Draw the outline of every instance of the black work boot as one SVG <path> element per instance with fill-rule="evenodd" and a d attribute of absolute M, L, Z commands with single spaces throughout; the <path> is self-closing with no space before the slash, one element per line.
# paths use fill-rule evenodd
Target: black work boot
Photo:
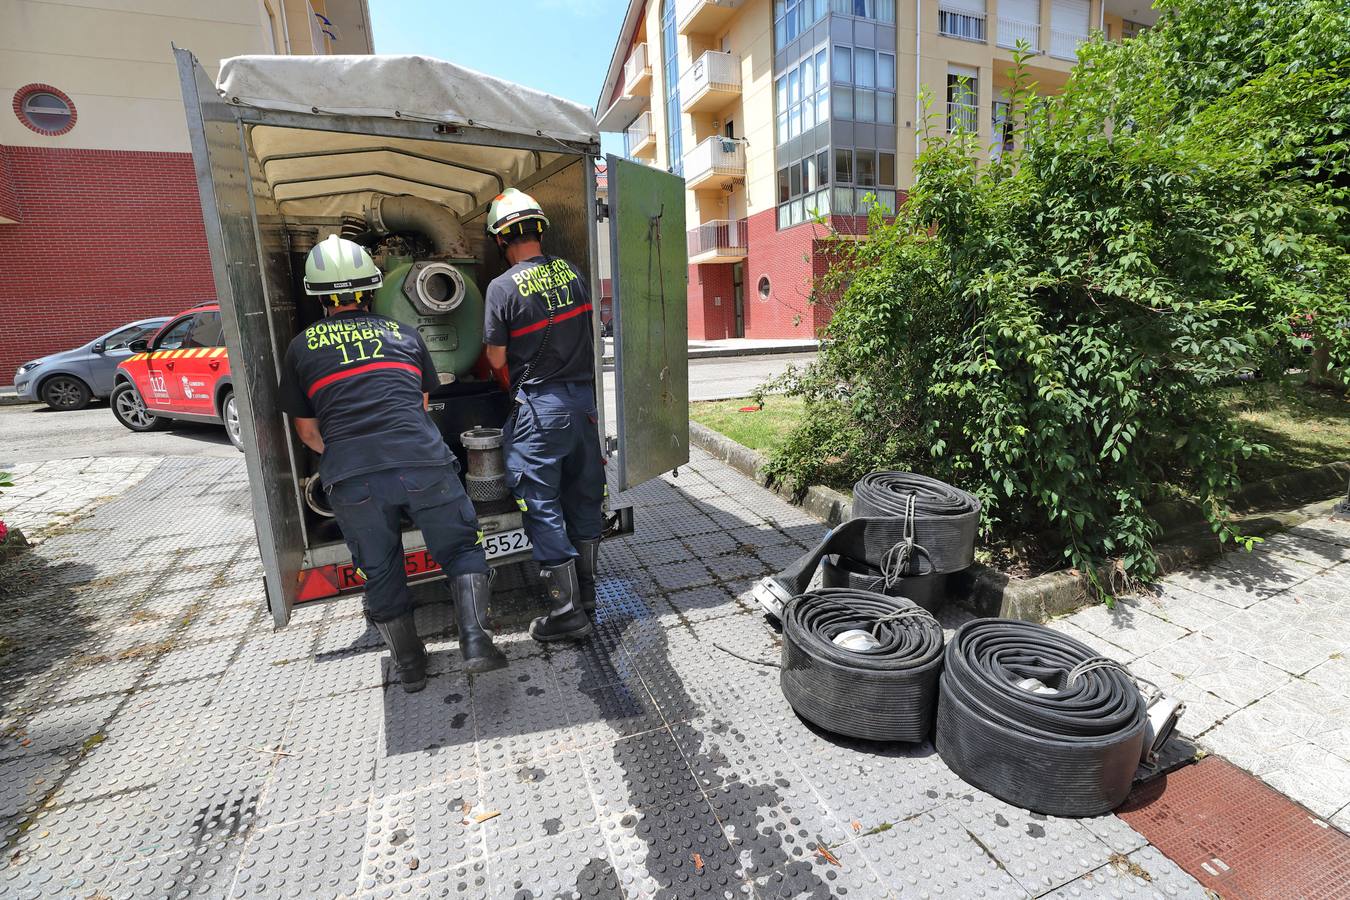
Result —
<path fill-rule="evenodd" d="M 425 648 L 416 630 L 414 615 L 411 611 L 391 621 L 375 624 L 390 651 L 393 662 L 404 691 L 410 693 L 422 690 L 426 683 L 426 655 Z"/>
<path fill-rule="evenodd" d="M 470 674 L 479 674 L 507 667 L 508 662 L 504 655 L 493 643 L 493 635 L 489 627 L 489 603 L 491 595 L 490 579 L 488 573 L 470 573 L 451 577 L 451 583 L 461 652 L 465 671 Z"/>
<path fill-rule="evenodd" d="M 580 605 L 577 565 L 573 559 L 561 565 L 551 566 L 541 566 L 540 573 L 548 594 L 550 611 L 547 616 L 536 618 L 531 624 L 529 630 L 530 636 L 541 643 L 568 639 L 578 639 L 588 636 L 593 630 L 592 623 Z"/>
<path fill-rule="evenodd" d="M 600 541 L 574 541 L 573 545 L 580 555 L 576 560 L 577 578 L 582 606 L 588 612 L 593 612 L 596 607 L 596 576 L 598 564 Z"/>

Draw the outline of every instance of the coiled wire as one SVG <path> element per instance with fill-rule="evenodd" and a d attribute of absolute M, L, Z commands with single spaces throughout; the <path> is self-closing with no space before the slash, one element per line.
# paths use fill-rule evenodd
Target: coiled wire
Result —
<path fill-rule="evenodd" d="M 1102 814 L 1116 807 L 1127 797 L 1140 758 L 1147 720 L 1145 700 L 1127 670 L 1117 664 L 1103 665 L 1095 652 L 1074 638 L 1040 625 L 1009 619 L 980 619 L 963 624 L 946 648 L 937 717 L 936 744 L 940 756 L 961 779 L 1017 806 L 1045 814 L 1076 817 Z"/>
<path fill-rule="evenodd" d="M 785 697 L 800 716 L 831 732 L 866 740 L 915 742 L 923 740 L 931 730 L 937 695 L 937 681 L 942 660 L 943 632 L 933 616 L 907 599 L 841 588 L 826 588 L 793 597 L 784 609 L 781 684 Z M 833 642 L 838 635 L 854 629 L 866 631 L 880 643 L 872 650 L 852 650 Z"/>

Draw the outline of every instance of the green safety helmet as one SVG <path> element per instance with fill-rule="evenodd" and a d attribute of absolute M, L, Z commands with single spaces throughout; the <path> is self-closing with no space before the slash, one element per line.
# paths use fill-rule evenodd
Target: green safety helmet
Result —
<path fill-rule="evenodd" d="M 334 234 L 314 246 L 306 257 L 304 284 L 307 295 L 323 297 L 323 302 L 336 306 L 341 306 L 365 301 L 369 292 L 380 287 L 383 281 L 382 274 L 364 247 Z"/>
<path fill-rule="evenodd" d="M 487 231 L 493 235 L 508 235 L 514 230 L 521 234 L 533 231 L 541 234 L 550 224 L 538 203 L 529 195 L 515 188 L 507 188 L 504 192 L 496 196 L 491 203 L 487 218 Z"/>

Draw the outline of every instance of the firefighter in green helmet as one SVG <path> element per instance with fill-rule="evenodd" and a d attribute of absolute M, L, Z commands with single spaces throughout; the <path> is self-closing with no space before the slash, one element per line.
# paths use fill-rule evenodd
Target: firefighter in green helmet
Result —
<path fill-rule="evenodd" d="M 506 658 L 493 644 L 489 623 L 490 581 L 476 513 L 457 476 L 457 463 L 427 413 L 428 393 L 438 385 L 437 373 L 426 345 L 415 329 L 368 311 L 368 303 L 383 277 L 364 247 L 334 235 L 317 244 L 307 256 L 304 281 L 306 293 L 320 299 L 326 316 L 299 333 L 286 351 L 280 387 L 281 408 L 292 417 L 299 439 L 321 456 L 318 473 L 355 562 L 366 578 L 364 605 L 366 616 L 386 641 L 405 691 L 421 690 L 426 680 L 426 652 L 416 630 L 406 578 L 400 519 L 406 513 L 423 533 L 429 552 L 446 573 L 453 595 L 465 670 L 473 675 L 506 666 Z"/>

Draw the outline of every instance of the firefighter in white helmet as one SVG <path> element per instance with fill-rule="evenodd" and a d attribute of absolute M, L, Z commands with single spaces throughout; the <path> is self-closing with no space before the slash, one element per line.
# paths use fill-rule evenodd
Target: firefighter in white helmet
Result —
<path fill-rule="evenodd" d="M 306 259 L 304 282 L 306 293 L 320 299 L 326 316 L 295 336 L 285 355 L 280 391 L 282 409 L 291 416 L 301 440 L 320 455 L 319 475 L 355 562 L 366 578 L 364 604 L 366 616 L 386 641 L 405 691 L 421 690 L 426 680 L 426 653 L 417 631 L 407 586 L 400 518 L 406 513 L 423 533 L 429 551 L 448 577 L 454 598 L 465 671 L 473 675 L 506 666 L 506 658 L 493 644 L 488 624 L 489 572 L 474 508 L 457 476 L 457 463 L 426 411 L 429 392 L 438 386 L 437 371 L 418 330 L 367 310 L 371 296 L 382 285 L 382 275 L 363 246 L 333 235 L 315 246 Z"/>
<path fill-rule="evenodd" d="M 509 188 L 491 202 L 487 228 L 511 267 L 491 282 L 486 293 L 485 338 L 489 363 L 496 369 L 507 368 L 515 407 L 504 431 L 507 474 L 549 596 L 549 614 L 533 621 L 529 632 L 538 641 L 583 638 L 593 631 L 588 612 L 594 609 L 605 482 L 596 408 L 592 304 L 587 286 L 569 261 L 545 254 L 542 244 L 549 220 L 532 196 Z"/>

